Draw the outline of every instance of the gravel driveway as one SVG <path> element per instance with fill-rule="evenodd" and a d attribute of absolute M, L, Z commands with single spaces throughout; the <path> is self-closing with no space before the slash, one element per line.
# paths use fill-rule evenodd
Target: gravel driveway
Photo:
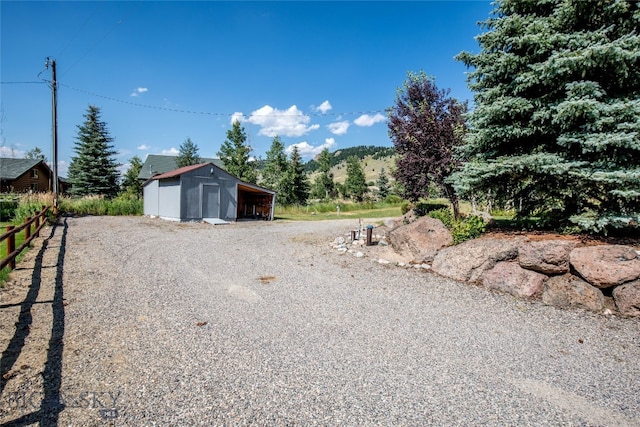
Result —
<path fill-rule="evenodd" d="M 357 221 L 277 222 L 246 222 L 220 226 L 175 223 L 140 217 L 63 218 L 59 226 L 43 235 L 44 250 L 33 249 L 0 295 L 1 345 L 4 377 L 0 405 L 0 422 L 24 426 L 44 420 L 43 425 L 184 425 L 499 425 L 640 426 L 640 322 L 579 311 L 565 311 L 453 282 L 425 272 L 380 265 L 370 259 L 337 254 L 328 247 L 334 238 L 347 232 Z"/>

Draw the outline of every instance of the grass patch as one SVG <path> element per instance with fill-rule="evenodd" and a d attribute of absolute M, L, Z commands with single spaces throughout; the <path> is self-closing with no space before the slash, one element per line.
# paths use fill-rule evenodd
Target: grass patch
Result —
<path fill-rule="evenodd" d="M 61 197 L 59 200 L 59 210 L 67 214 L 83 216 L 88 215 L 99 215 L 120 216 L 139 215 L 143 215 L 143 200 L 134 196 L 122 195 L 112 199 L 108 199 L 101 196 L 69 197 Z"/>
<path fill-rule="evenodd" d="M 0 288 L 4 286 L 4 284 L 7 280 L 10 272 L 8 265 L 0 270 Z M 16 234 L 15 235 L 15 247 L 17 248 L 24 243 L 25 237 L 25 230 L 23 230 Z M 8 255 L 7 250 L 7 240 L 3 240 L 5 241 L 0 242 L 0 259 L 4 258 Z M 17 225 L 13 222 L 2 222 L 0 225 L 0 234 L 3 234 L 7 231 L 6 228 L 7 225 Z M 27 251 L 30 250 L 31 246 L 26 247 L 15 259 L 16 263 L 23 259 Z"/>
<path fill-rule="evenodd" d="M 401 216 L 401 210 L 400 203 L 393 204 L 381 202 L 382 203 L 365 202 L 361 203 L 343 202 L 336 201 L 332 203 L 317 203 L 304 206 L 276 206 L 275 213 L 275 220 L 282 220 L 311 221 L 317 220 L 336 219 L 371 218 L 394 217 Z M 339 206 L 339 213 L 337 208 Z"/>

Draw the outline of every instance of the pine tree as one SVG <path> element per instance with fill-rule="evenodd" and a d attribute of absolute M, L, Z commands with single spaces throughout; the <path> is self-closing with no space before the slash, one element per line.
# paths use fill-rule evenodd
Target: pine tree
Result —
<path fill-rule="evenodd" d="M 312 197 L 327 200 L 336 196 L 335 184 L 333 180 L 333 176 L 330 171 L 331 167 L 331 155 L 328 149 L 324 148 L 319 155 L 317 161 L 318 165 L 318 169 L 320 173 L 316 178 L 313 186 Z"/>
<path fill-rule="evenodd" d="M 347 159 L 347 176 L 345 182 L 345 190 L 348 196 L 358 201 L 362 201 L 368 189 L 364 172 L 361 164 L 357 157 L 353 156 Z"/>
<path fill-rule="evenodd" d="M 124 175 L 121 187 L 121 191 L 125 194 L 137 197 L 142 197 L 143 192 L 143 188 L 141 180 L 138 177 L 143 165 L 142 160 L 137 156 L 133 156 L 129 161 L 130 167 Z"/>
<path fill-rule="evenodd" d="M 592 231 L 604 231 L 609 228 L 637 224 L 640 220 L 640 56 L 640 3 L 633 1 L 570 1 L 498 0 L 493 16 L 482 24 L 487 32 L 477 37 L 482 50 L 477 54 L 462 52 L 457 58 L 474 69 L 469 76 L 469 87 L 475 91 L 475 108 L 470 118 L 470 129 L 462 155 L 469 162 L 453 178 L 456 188 L 472 196 L 490 195 L 500 202 L 516 207 L 520 216 L 542 215 L 553 225 L 573 223 Z"/>
<path fill-rule="evenodd" d="M 309 186 L 308 179 L 304 170 L 301 158 L 297 146 L 293 146 L 291 156 L 286 174 L 282 183 L 282 192 L 278 194 L 278 198 L 283 205 L 301 204 L 305 204 L 309 196 Z"/>
<path fill-rule="evenodd" d="M 175 160 L 178 168 L 198 164 L 202 161 L 199 155 L 198 150 L 199 150 L 197 144 L 193 143 L 189 137 L 180 146 L 178 155 Z"/>
<path fill-rule="evenodd" d="M 104 195 L 108 197 L 115 196 L 119 190 L 117 164 L 113 157 L 117 154 L 112 144 L 113 139 L 109 134 L 106 124 L 100 120 L 100 108 L 90 105 L 85 116 L 85 121 L 82 125 L 78 125 L 78 134 L 74 148 L 76 156 L 72 157 L 69 169 L 69 179 L 72 184 L 71 193 L 78 196 L 91 195 Z"/>
<path fill-rule="evenodd" d="M 222 145 L 220 150 L 217 154 L 223 163 L 227 172 L 246 182 L 253 183 L 257 183 L 257 163 L 250 158 L 251 147 L 246 144 L 247 137 L 244 128 L 241 126 L 239 121 L 234 121 L 232 128 L 227 131 L 227 138 Z"/>
<path fill-rule="evenodd" d="M 389 194 L 389 179 L 387 175 L 384 167 L 382 167 L 380 171 L 379 176 L 377 181 L 378 193 L 381 199 L 385 199 Z"/>
<path fill-rule="evenodd" d="M 288 168 L 288 160 L 284 150 L 285 150 L 284 145 L 279 137 L 275 136 L 272 141 L 271 147 L 267 152 L 264 167 L 262 170 L 262 180 L 261 185 L 276 191 L 279 193 L 282 189 L 282 183 Z"/>
<path fill-rule="evenodd" d="M 455 218 L 459 215 L 458 198 L 451 183 L 447 179 L 457 168 L 459 163 L 455 155 L 455 147 L 461 145 L 461 137 L 465 128 L 464 115 L 467 107 L 449 96 L 449 90 L 439 90 L 434 81 L 423 72 L 416 74 L 410 72 L 402 88 L 398 90 L 394 106 L 388 110 L 389 122 L 389 134 L 399 155 L 394 176 L 404 190 L 403 196 L 413 201 L 428 197 L 430 185 L 435 184 L 446 196 L 452 204 Z"/>

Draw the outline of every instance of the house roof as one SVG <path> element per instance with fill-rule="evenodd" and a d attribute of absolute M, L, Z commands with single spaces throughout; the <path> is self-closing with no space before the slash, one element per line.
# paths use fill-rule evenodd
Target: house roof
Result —
<path fill-rule="evenodd" d="M 173 171 L 177 169 L 176 158 L 175 156 L 162 155 L 148 154 L 138 176 L 138 179 L 147 180 L 159 174 L 164 174 Z M 224 170 L 223 164 L 220 159 L 210 158 L 201 158 L 202 162 L 207 163 L 212 163 L 216 166 Z"/>
<path fill-rule="evenodd" d="M 41 159 L 27 159 L 5 158 L 0 158 L 0 178 L 5 179 L 12 180 L 16 179 L 42 162 L 46 169 L 50 169 Z"/>

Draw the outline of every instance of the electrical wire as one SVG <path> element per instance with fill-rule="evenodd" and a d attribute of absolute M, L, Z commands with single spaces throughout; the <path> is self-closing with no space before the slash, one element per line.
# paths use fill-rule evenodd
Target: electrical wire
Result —
<path fill-rule="evenodd" d="M 0 84 L 44 84 L 47 82 L 45 81 L 0 81 Z"/>
<path fill-rule="evenodd" d="M 79 89 L 58 81 L 58 85 L 78 92 L 83 93 L 100 98 L 116 102 L 138 107 L 157 110 L 182 113 L 200 115 L 205 115 L 223 117 L 231 116 L 236 113 L 209 112 L 205 111 L 197 111 L 156 106 L 145 104 L 137 103 L 113 97 L 101 95 L 84 89 Z M 339 112 L 329 112 L 323 113 L 319 112 L 315 113 L 306 113 L 307 116 L 348 116 L 370 114 L 385 114 L 387 110 L 373 110 L 369 111 Z M 284 115 L 270 114 L 269 117 L 289 117 L 289 115 Z"/>

